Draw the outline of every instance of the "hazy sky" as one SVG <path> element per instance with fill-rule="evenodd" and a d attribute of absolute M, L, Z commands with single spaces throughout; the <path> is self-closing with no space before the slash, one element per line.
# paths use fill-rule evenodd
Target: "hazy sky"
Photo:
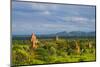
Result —
<path fill-rule="evenodd" d="M 54 4 L 39 3 L 23 2 L 13 2 L 12 5 L 12 33 L 15 34 L 21 35 L 24 34 L 31 34 L 33 32 L 37 34 L 47 34 L 59 32 L 64 31 L 70 32 L 71 31 L 87 31 L 85 32 L 91 31 L 95 31 L 95 7 L 93 6 L 86 6 L 74 5 L 70 5 Z"/>

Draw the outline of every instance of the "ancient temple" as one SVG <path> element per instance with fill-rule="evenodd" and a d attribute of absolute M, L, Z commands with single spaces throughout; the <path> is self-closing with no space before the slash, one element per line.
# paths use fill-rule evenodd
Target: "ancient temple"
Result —
<path fill-rule="evenodd" d="M 57 34 L 56 37 L 56 41 L 59 39 Z"/>
<path fill-rule="evenodd" d="M 32 48 L 37 48 L 37 44 L 36 46 L 37 42 L 37 39 L 34 33 L 32 33 L 31 40 L 32 44 Z"/>
<path fill-rule="evenodd" d="M 75 47 L 77 55 L 78 54 L 80 54 L 80 46 L 76 40 L 75 43 L 76 47 Z"/>

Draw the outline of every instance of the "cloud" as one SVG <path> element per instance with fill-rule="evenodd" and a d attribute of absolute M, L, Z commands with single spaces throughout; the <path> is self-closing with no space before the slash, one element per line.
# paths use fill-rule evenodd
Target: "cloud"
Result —
<path fill-rule="evenodd" d="M 40 14 L 47 15 L 51 15 L 50 11 L 46 10 L 44 11 Z"/>
<path fill-rule="evenodd" d="M 31 34 L 32 32 L 43 33 L 54 33 L 60 31 L 74 31 L 78 30 L 83 31 L 90 31 L 95 30 L 95 7 L 88 6 L 84 6 L 68 5 L 52 4 L 35 3 L 23 2 L 13 2 L 12 13 L 12 29 L 14 34 Z"/>

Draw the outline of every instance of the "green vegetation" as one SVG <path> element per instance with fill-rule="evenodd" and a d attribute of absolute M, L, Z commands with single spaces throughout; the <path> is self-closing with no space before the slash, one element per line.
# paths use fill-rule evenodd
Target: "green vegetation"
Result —
<path fill-rule="evenodd" d="M 37 64 L 45 64 L 54 63 L 73 62 L 79 62 L 90 61 L 94 61 L 96 60 L 95 51 L 96 47 L 95 49 L 96 45 L 95 42 L 95 38 L 87 39 L 89 38 L 80 38 L 76 39 L 72 38 L 74 39 L 67 38 L 69 39 L 65 38 L 67 39 L 61 38 L 63 39 L 56 40 L 52 38 L 53 39 L 39 39 L 39 41 L 37 45 L 38 45 L 38 48 L 37 49 L 33 49 L 31 48 L 31 44 L 30 40 L 12 40 L 13 44 L 12 42 L 13 46 L 12 44 L 12 65 L 22 65 Z M 80 49 L 80 53 L 78 55 L 76 47 L 76 42 Z M 89 48 L 89 43 L 92 43 L 90 45 L 92 46 L 90 47 Z"/>

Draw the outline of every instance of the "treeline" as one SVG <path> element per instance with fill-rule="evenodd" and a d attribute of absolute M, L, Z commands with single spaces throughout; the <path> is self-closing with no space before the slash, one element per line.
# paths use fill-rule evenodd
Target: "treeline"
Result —
<path fill-rule="evenodd" d="M 69 39 L 85 39 L 83 38 L 88 39 L 92 39 L 97 37 L 93 36 L 59 36 L 59 38 L 60 38 L 64 39 L 62 38 Z M 27 35 L 29 36 L 14 36 L 13 35 L 12 40 L 30 40 L 31 36 Z M 44 36 L 40 35 L 42 36 L 37 36 L 38 39 L 55 39 L 57 37 L 55 36 Z"/>

